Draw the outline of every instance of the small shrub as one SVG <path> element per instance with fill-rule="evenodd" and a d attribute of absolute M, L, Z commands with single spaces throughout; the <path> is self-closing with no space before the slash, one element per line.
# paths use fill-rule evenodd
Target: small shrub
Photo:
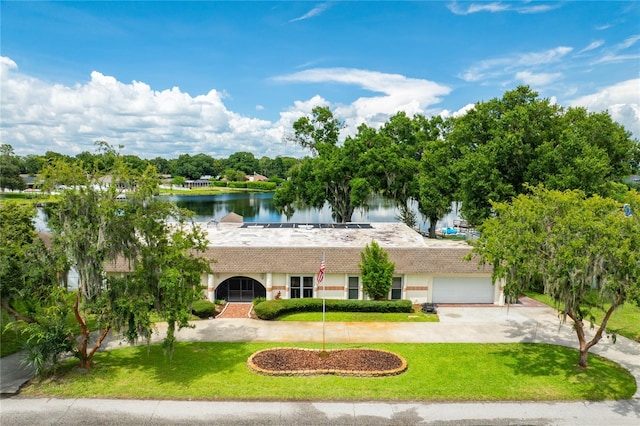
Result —
<path fill-rule="evenodd" d="M 255 306 L 267 300 L 263 297 L 257 297 L 253 299 L 253 305 Z"/>
<path fill-rule="evenodd" d="M 208 300 L 198 300 L 193 303 L 192 308 L 192 313 L 196 316 L 200 318 L 207 318 L 215 316 L 216 312 L 216 305 Z"/>

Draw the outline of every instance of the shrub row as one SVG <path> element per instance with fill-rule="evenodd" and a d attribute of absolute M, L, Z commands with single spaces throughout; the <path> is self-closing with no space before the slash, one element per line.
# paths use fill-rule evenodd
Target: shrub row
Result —
<path fill-rule="evenodd" d="M 211 181 L 211 184 L 216 187 L 227 187 L 227 182 L 225 181 Z"/>
<path fill-rule="evenodd" d="M 409 313 L 413 310 L 411 301 L 407 300 L 380 301 L 366 300 L 349 300 L 327 299 L 325 301 L 326 312 L 370 312 L 389 313 L 400 312 Z M 303 312 L 322 312 L 322 299 L 312 298 L 303 298 L 301 299 L 285 299 L 264 301 L 255 305 L 254 311 L 258 318 L 265 320 L 271 320 L 288 313 Z"/>
<path fill-rule="evenodd" d="M 247 188 L 247 182 L 235 182 L 231 181 L 230 183 L 229 181 L 227 186 L 231 188 Z"/>
<path fill-rule="evenodd" d="M 270 182 L 259 181 L 255 182 L 246 182 L 246 187 L 250 189 L 254 189 L 271 191 L 276 189 L 277 184 L 274 182 Z"/>

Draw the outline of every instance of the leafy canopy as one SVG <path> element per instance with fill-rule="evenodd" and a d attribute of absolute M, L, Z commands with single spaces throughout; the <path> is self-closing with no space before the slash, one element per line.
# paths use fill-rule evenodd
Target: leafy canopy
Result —
<path fill-rule="evenodd" d="M 612 199 L 586 195 L 580 191 L 567 191 L 549 190 L 540 186 L 531 189 L 531 194 L 518 196 L 510 203 L 492 203 L 496 215 L 485 221 L 481 228 L 482 233 L 472 253 L 479 255 L 481 262 L 493 264 L 495 279 L 504 279 L 505 295 L 513 297 L 541 282 L 545 293 L 555 300 L 563 314 L 563 321 L 568 317 L 574 322 L 581 353 L 580 366 L 587 367 L 587 351 L 600 340 L 610 315 L 628 300 L 640 300 L 640 196 L 635 190 L 624 194 L 624 199 L 634 213 L 630 216 L 626 215 L 622 204 Z M 586 339 L 584 321 L 592 318 L 589 296 L 594 290 L 597 294 L 596 308 L 605 309 L 606 314 L 599 329 L 591 340 Z"/>

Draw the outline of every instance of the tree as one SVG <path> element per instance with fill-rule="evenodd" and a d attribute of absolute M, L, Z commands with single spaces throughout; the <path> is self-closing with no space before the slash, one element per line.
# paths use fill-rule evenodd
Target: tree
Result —
<path fill-rule="evenodd" d="M 640 219 L 637 214 L 640 210 L 640 195 L 634 191 L 623 195 L 634 214 L 626 216 L 619 201 L 594 195 L 589 197 L 577 190 L 563 192 L 537 187 L 531 189 L 531 194 L 518 196 L 510 203 L 492 203 L 496 216 L 486 220 L 481 227 L 482 233 L 471 255 L 479 255 L 480 262 L 493 264 L 493 280 L 504 279 L 504 291 L 509 300 L 541 281 L 545 292 L 556 302 L 563 315 L 562 322 L 568 317 L 573 321 L 579 344 L 579 365 L 586 368 L 588 364 L 588 350 L 599 342 L 613 312 L 629 300 L 639 300 L 640 290 Z M 590 341 L 585 334 L 585 320 L 593 322 L 592 309 L 603 309 L 605 314 L 600 326 Z M 590 305 L 589 298 L 594 291 L 597 297 L 595 306 Z"/>
<path fill-rule="evenodd" d="M 54 242 L 62 248 L 78 272 L 79 280 L 73 311 L 82 332 L 76 348 L 81 367 L 90 368 L 93 356 L 111 329 L 122 330 L 130 340 L 150 333 L 149 309 L 153 306 L 161 308 L 159 313 L 173 325 L 169 332 L 184 325 L 185 311 L 199 288 L 199 281 L 194 283 L 195 270 L 204 264 L 193 260 L 200 249 L 201 238 L 177 224 L 174 229 L 166 223 L 169 218 L 177 220 L 182 225 L 180 212 L 166 208 L 164 201 L 154 198 L 159 183 L 156 169 L 150 165 L 141 176 L 126 167 L 119 155 L 113 150 L 115 158 L 113 168 L 102 173 L 86 175 L 78 166 L 58 162 L 47 167 L 45 173 L 48 186 L 56 186 L 60 180 L 74 180 L 73 188 L 63 192 L 49 223 L 55 234 Z M 162 274 L 159 280 L 127 278 L 121 280 L 105 278 L 104 263 L 121 258 L 127 260 L 134 266 L 156 264 Z M 86 321 L 89 314 L 96 316 L 100 329 L 97 338 L 90 343 L 90 331 Z M 119 197 L 125 187 L 129 188 L 126 202 L 122 202 Z M 171 353 L 174 338 L 171 334 L 169 349 Z M 105 177 L 110 179 L 105 185 Z"/>
<path fill-rule="evenodd" d="M 366 174 L 374 189 L 394 202 L 400 211 L 400 219 L 409 226 L 414 227 L 416 221 L 409 202 L 418 198 L 418 176 L 419 162 L 422 155 L 423 141 L 419 136 L 417 116 L 412 119 L 403 112 L 399 112 L 391 118 L 377 133 L 372 129 L 366 129 L 366 143 L 365 162 Z"/>
<path fill-rule="evenodd" d="M 457 166 L 460 185 L 459 192 L 463 216 L 472 224 L 477 225 L 492 214 L 490 201 L 506 201 L 519 194 L 526 193 L 529 185 L 535 186 L 541 183 L 558 190 L 579 189 L 589 194 L 609 195 L 609 182 L 620 180 L 621 176 L 628 176 L 637 165 L 638 141 L 631 140 L 630 135 L 606 113 L 588 114 L 581 108 L 564 108 L 540 97 L 527 86 L 520 86 L 514 90 L 506 92 L 501 99 L 477 103 L 473 109 L 455 120 L 449 139 L 460 151 L 461 156 Z"/>
<path fill-rule="evenodd" d="M 373 300 L 382 300 L 387 298 L 392 284 L 395 265 L 395 263 L 388 261 L 388 253 L 381 248 L 374 240 L 371 244 L 367 244 L 364 251 L 360 253 L 361 261 L 358 266 L 361 272 L 364 293 Z"/>
<path fill-rule="evenodd" d="M 312 112 L 312 117 L 302 117 L 294 123 L 294 135 L 291 139 L 302 146 L 311 150 L 314 156 L 304 160 L 290 171 L 290 177 L 276 193 L 273 200 L 277 208 L 293 212 L 295 203 L 300 203 L 321 209 L 327 202 L 337 223 L 350 222 L 355 208 L 366 208 L 368 198 L 372 190 L 367 180 L 363 176 L 363 154 L 366 148 L 365 138 L 368 132 L 366 126 L 361 126 L 356 137 L 348 137 L 342 145 L 338 145 L 339 130 L 344 126 L 340 121 L 334 118 L 330 110 L 325 107 L 315 107 Z"/>
<path fill-rule="evenodd" d="M 430 119 L 422 119 L 420 129 L 421 138 L 425 140 L 423 147 L 422 157 L 419 164 L 418 185 L 419 185 L 418 208 L 421 214 L 429 220 L 429 238 L 436 238 L 436 226 L 438 221 L 451 211 L 451 207 L 456 198 L 456 194 L 458 187 L 458 177 L 456 173 L 456 162 L 461 155 L 454 144 L 447 138 L 452 125 L 452 120 L 443 120 L 440 116 L 435 116 Z"/>
<path fill-rule="evenodd" d="M 20 166 L 19 159 L 14 154 L 12 146 L 8 144 L 2 144 L 0 147 L 0 189 L 4 192 L 5 189 L 16 190 L 23 190 L 26 188 L 26 184 L 20 175 Z"/>
<path fill-rule="evenodd" d="M 117 328 L 124 330 L 128 340 L 132 341 L 140 337 L 149 339 L 152 331 L 149 305 L 169 325 L 163 344 L 171 359 L 173 353 L 176 329 L 188 327 L 192 303 L 201 296 L 200 277 L 203 272 L 209 270 L 207 262 L 198 255 L 206 249 L 206 235 L 196 226 L 187 222 L 191 220 L 191 213 L 166 200 L 159 199 L 153 196 L 158 185 L 157 172 L 154 167 L 148 167 L 137 181 L 137 189 L 131 196 L 133 226 L 136 230 L 137 240 L 136 255 L 130 258 L 134 265 L 134 273 L 129 277 L 111 281 L 109 299 L 115 313 L 114 318 Z M 168 217 L 173 219 L 171 224 L 167 222 Z"/>
<path fill-rule="evenodd" d="M 247 174 L 252 174 L 260 169 L 260 164 L 259 160 L 255 158 L 254 154 L 247 152 L 237 152 L 230 155 L 228 159 L 224 162 L 225 168 L 230 169 L 239 170 Z"/>
<path fill-rule="evenodd" d="M 24 205 L 13 203 L 0 204 L 0 294 L 2 306 L 15 317 L 29 322 L 33 322 L 32 318 L 24 316 L 17 308 L 16 303 L 20 301 L 25 297 L 29 297 L 32 293 L 24 287 L 23 268 L 29 259 L 28 251 L 36 236 L 35 228 L 33 221 L 35 210 L 32 205 Z"/>

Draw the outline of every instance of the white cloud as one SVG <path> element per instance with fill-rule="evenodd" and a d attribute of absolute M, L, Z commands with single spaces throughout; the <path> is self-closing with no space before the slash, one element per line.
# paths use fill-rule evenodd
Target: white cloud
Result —
<path fill-rule="evenodd" d="M 475 82 L 494 78 L 498 78 L 520 72 L 531 71 L 527 68 L 537 67 L 559 62 L 574 49 L 570 47 L 560 46 L 555 48 L 537 52 L 521 53 L 503 57 L 484 60 L 479 62 L 460 74 L 460 78 L 468 82 Z"/>
<path fill-rule="evenodd" d="M 640 35 L 635 35 L 630 37 L 629 37 L 622 42 L 617 44 L 610 49 L 607 50 L 602 57 L 598 59 L 594 62 L 595 64 L 604 63 L 616 63 L 639 59 L 640 55 L 637 53 L 626 54 L 620 53 L 634 46 L 640 39 Z"/>
<path fill-rule="evenodd" d="M 604 41 L 602 40 L 598 40 L 591 43 L 586 47 L 579 52 L 580 54 L 589 51 L 596 49 L 604 44 Z"/>
<path fill-rule="evenodd" d="M 139 155 L 144 158 L 159 156 L 176 157 L 180 154 L 205 152 L 218 157 L 227 156 L 235 151 L 267 152 L 272 156 L 283 154 L 286 148 L 282 141 L 282 129 L 274 128 L 272 122 L 243 116 L 228 110 L 224 104 L 225 95 L 215 90 L 194 97 L 176 87 L 169 90 L 156 91 L 144 82 L 124 83 L 94 70 L 89 81 L 71 86 L 50 83 L 16 72 L 17 66 L 10 58 L 0 58 L 1 80 L 1 99 L 0 112 L 2 116 L 0 135 L 4 143 L 12 144 L 19 155 L 40 154 L 50 150 L 73 155 L 85 150 L 93 151 L 93 142 L 102 139 L 114 145 L 125 145 L 123 153 Z"/>
<path fill-rule="evenodd" d="M 464 106 L 456 111 L 452 112 L 446 109 L 442 111 L 439 115 L 444 118 L 451 117 L 459 117 L 464 115 L 469 111 L 474 109 L 475 108 L 475 104 L 471 103 Z"/>
<path fill-rule="evenodd" d="M 330 3 L 324 3 L 316 6 L 313 9 L 301 16 L 290 20 L 289 22 L 295 22 L 304 20 L 317 16 L 321 14 L 330 7 Z"/>
<path fill-rule="evenodd" d="M 461 6 L 457 2 L 453 2 L 447 5 L 447 6 L 452 13 L 459 15 L 464 15 L 476 13 L 481 12 L 500 12 L 504 11 L 509 10 L 509 6 L 506 5 L 499 2 L 486 3 L 478 4 L 476 3 L 466 4 L 466 8 Z"/>
<path fill-rule="evenodd" d="M 527 85 L 534 86 L 540 86 L 547 85 L 561 78 L 563 74 L 559 73 L 533 73 L 528 71 L 516 72 L 516 79 Z"/>
<path fill-rule="evenodd" d="M 503 2 L 465 3 L 464 6 L 455 1 L 447 5 L 448 9 L 453 13 L 457 15 L 466 15 L 483 12 L 495 13 L 506 12 L 512 12 L 524 14 L 544 13 L 559 8 L 562 4 L 542 4 L 518 6 L 512 2 L 507 3 Z"/>
<path fill-rule="evenodd" d="M 282 82 L 315 83 L 335 83 L 353 85 L 382 95 L 357 98 L 353 103 L 346 105 L 336 105 L 334 114 L 343 119 L 352 132 L 359 124 L 364 123 L 374 127 L 381 124 L 390 116 L 400 111 L 404 111 L 408 114 L 424 113 L 427 107 L 441 101 L 441 97 L 450 93 L 451 88 L 428 80 L 411 78 L 397 74 L 390 74 L 358 69 L 336 68 L 324 68 L 307 70 L 287 75 L 275 77 L 274 80 Z"/>
<path fill-rule="evenodd" d="M 592 112 L 599 112 L 607 110 L 613 119 L 621 124 L 636 137 L 640 139 L 640 100 L 638 95 L 640 92 L 640 78 L 621 82 L 617 84 L 600 89 L 598 92 L 574 99 L 567 103 L 571 106 L 581 106 Z"/>

